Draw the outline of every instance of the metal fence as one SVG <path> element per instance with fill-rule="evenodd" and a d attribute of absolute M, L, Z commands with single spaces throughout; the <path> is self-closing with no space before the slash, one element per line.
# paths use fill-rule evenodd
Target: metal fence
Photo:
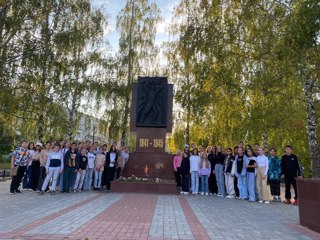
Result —
<path fill-rule="evenodd" d="M 3 179 L 10 178 L 10 170 L 6 169 L 2 169 L 4 170 L 0 170 L 0 179 Z"/>

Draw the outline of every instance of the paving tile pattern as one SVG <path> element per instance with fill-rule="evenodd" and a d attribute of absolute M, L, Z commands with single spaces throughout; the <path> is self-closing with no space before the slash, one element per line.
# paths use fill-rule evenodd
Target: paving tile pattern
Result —
<path fill-rule="evenodd" d="M 6 192 L 0 192 L 0 204 L 1 208 L 0 221 L 0 233 L 17 230 L 21 230 L 22 227 L 28 224 L 32 223 L 52 214 L 58 214 L 62 209 L 70 207 L 82 201 L 86 201 L 92 197 L 97 197 L 97 195 L 93 193 L 73 194 L 58 194 L 54 196 L 48 194 L 41 196 L 36 193 L 27 191 L 24 191 L 20 194 L 10 195 Z"/>
<path fill-rule="evenodd" d="M 102 212 L 88 223 L 72 234 L 71 233 L 71 238 L 80 238 L 86 237 L 89 239 L 139 239 L 148 239 L 150 229 L 153 215 L 157 200 L 157 195 L 132 194 L 128 194 L 118 201 Z"/>
<path fill-rule="evenodd" d="M 110 196 L 107 194 L 105 194 L 85 204 L 83 204 L 69 212 L 62 215 L 56 218 L 29 231 L 28 233 L 35 235 L 36 234 L 57 234 L 68 235 L 75 231 L 80 227 L 88 222 L 96 216 L 102 211 L 103 211 L 119 200 L 123 196 L 120 194 L 113 194 Z"/>
<path fill-rule="evenodd" d="M 193 235 L 190 228 L 181 205 L 177 196 L 158 196 L 157 202 L 153 216 L 151 228 L 149 234 L 150 237 L 160 238 L 177 239 L 194 239 Z"/>
<path fill-rule="evenodd" d="M 32 192 L 24 192 L 20 194 L 8 195 L 9 182 L 0 182 L 0 240 L 14 239 L 29 240 L 63 240 L 68 239 L 73 240 L 84 239 L 89 240 L 100 239 L 135 240 L 186 239 L 202 240 L 207 239 L 254 239 L 293 240 L 297 239 L 306 240 L 311 239 L 320 240 L 320 234 L 311 231 L 299 225 L 298 212 L 298 207 L 292 205 L 288 206 L 281 203 L 272 203 L 268 205 L 232 199 L 226 199 L 210 196 L 185 196 L 141 194 L 91 193 L 85 192 L 81 193 L 59 194 L 52 196 L 48 194 L 40 196 Z"/>
<path fill-rule="evenodd" d="M 252 203 L 245 201 L 233 199 L 227 199 L 216 197 L 209 197 L 193 196 L 187 199 L 187 200 L 191 208 L 211 239 L 277 239 L 282 240 L 289 239 L 310 239 L 310 237 L 303 235 L 299 235 L 295 229 L 289 227 L 287 224 L 298 225 L 298 207 L 291 205 L 289 206 L 282 203 L 271 203 L 270 205 L 257 203 Z"/>

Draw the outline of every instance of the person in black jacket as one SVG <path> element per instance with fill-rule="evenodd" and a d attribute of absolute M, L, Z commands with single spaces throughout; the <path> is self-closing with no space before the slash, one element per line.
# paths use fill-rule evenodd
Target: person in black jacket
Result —
<path fill-rule="evenodd" d="M 234 175 L 232 175 L 232 169 L 233 163 L 235 159 L 232 152 L 232 148 L 228 147 L 226 151 L 225 162 L 225 166 L 224 170 L 225 176 L 225 182 L 227 195 L 226 198 L 235 198 L 234 181 Z"/>
<path fill-rule="evenodd" d="M 109 151 L 106 156 L 106 161 L 104 171 L 106 171 L 105 178 L 106 176 L 106 190 L 109 191 L 110 191 L 111 181 L 113 181 L 115 176 L 115 171 L 117 163 L 118 157 L 117 150 L 115 145 L 112 145 Z"/>
<path fill-rule="evenodd" d="M 183 153 L 184 152 L 188 154 L 188 156 L 190 156 L 189 145 L 187 144 L 185 144 L 184 149 Z"/>
<path fill-rule="evenodd" d="M 218 145 L 217 150 L 216 159 L 215 163 L 215 167 L 214 169 L 217 183 L 218 189 L 218 194 L 217 196 L 221 197 L 225 197 L 225 190 L 224 171 L 224 164 L 225 156 L 222 152 L 222 147 Z"/>
<path fill-rule="evenodd" d="M 86 148 L 82 148 L 81 153 L 82 154 L 78 157 L 76 165 L 76 173 L 77 171 L 76 179 L 74 187 L 74 192 L 79 191 L 77 192 L 81 192 L 86 174 L 87 167 L 88 163 L 87 150 Z"/>
<path fill-rule="evenodd" d="M 189 188 L 190 182 L 189 178 L 190 176 L 190 163 L 189 156 L 185 151 L 182 156 L 181 166 L 180 167 L 180 171 L 182 182 L 182 189 L 181 194 L 189 194 L 190 190 Z"/>
<path fill-rule="evenodd" d="M 79 157 L 78 152 L 76 148 L 76 143 L 72 143 L 71 148 L 71 149 L 67 151 L 64 157 L 64 161 L 63 184 L 62 192 L 67 192 L 68 194 L 72 185 L 73 185 L 75 173 L 76 171 L 76 165 Z"/>
<path fill-rule="evenodd" d="M 238 185 L 237 187 L 238 181 L 237 177 L 234 177 L 234 187 L 236 198 L 239 198 L 240 193 L 239 192 Z M 237 154 L 238 156 L 238 146 L 235 146 L 234 149 L 234 158 Z"/>
<path fill-rule="evenodd" d="M 296 179 L 297 177 L 301 178 L 302 176 L 301 168 L 298 159 L 296 155 L 292 154 L 292 147 L 288 145 L 287 145 L 285 149 L 286 154 L 282 156 L 281 166 L 282 172 L 283 175 L 284 173 L 285 183 L 285 196 L 286 200 L 285 203 L 287 204 L 291 204 L 291 194 L 290 189 L 292 184 L 293 185 L 295 193 L 295 197 L 294 198 L 295 200 L 293 204 L 298 206 L 298 197 Z"/>
<path fill-rule="evenodd" d="M 209 189 L 210 195 L 215 194 L 213 195 L 217 195 L 218 190 L 216 178 L 214 168 L 215 170 L 215 167 L 217 159 L 216 146 L 212 146 L 207 148 L 208 159 L 211 165 L 212 174 L 210 175 L 209 180 Z"/>

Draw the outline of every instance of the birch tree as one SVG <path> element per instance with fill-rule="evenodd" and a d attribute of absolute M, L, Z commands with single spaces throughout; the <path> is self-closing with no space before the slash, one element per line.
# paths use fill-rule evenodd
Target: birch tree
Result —
<path fill-rule="evenodd" d="M 154 53 L 155 43 L 156 28 L 161 19 L 160 11 L 155 3 L 151 3 L 147 0 L 127 0 L 124 8 L 122 9 L 117 17 L 117 28 L 120 33 L 119 48 L 119 53 L 121 57 L 121 63 L 125 69 L 125 73 L 126 79 L 121 80 L 126 82 L 125 99 L 122 121 L 121 132 L 121 145 L 125 145 L 128 128 L 128 123 L 130 108 L 131 87 L 134 79 L 148 71 L 144 70 L 143 63 L 153 60 L 152 55 Z"/>

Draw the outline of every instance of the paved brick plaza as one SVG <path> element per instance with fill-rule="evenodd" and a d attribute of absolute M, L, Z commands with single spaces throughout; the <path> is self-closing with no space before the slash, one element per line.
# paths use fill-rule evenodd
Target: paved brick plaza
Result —
<path fill-rule="evenodd" d="M 133 194 L 97 193 L 76 193 L 39 196 L 35 193 L 26 191 L 18 195 L 8 195 L 9 180 L 5 183 L 0 183 L 0 202 L 1 206 L 0 223 L 0 239 L 90 239 L 217 239 L 311 239 L 320 239 L 320 235 L 306 229 L 298 225 L 298 208 L 294 206 L 289 206 L 279 203 L 264 204 L 252 203 L 231 199 L 224 199 L 210 196 L 180 196 Z"/>

